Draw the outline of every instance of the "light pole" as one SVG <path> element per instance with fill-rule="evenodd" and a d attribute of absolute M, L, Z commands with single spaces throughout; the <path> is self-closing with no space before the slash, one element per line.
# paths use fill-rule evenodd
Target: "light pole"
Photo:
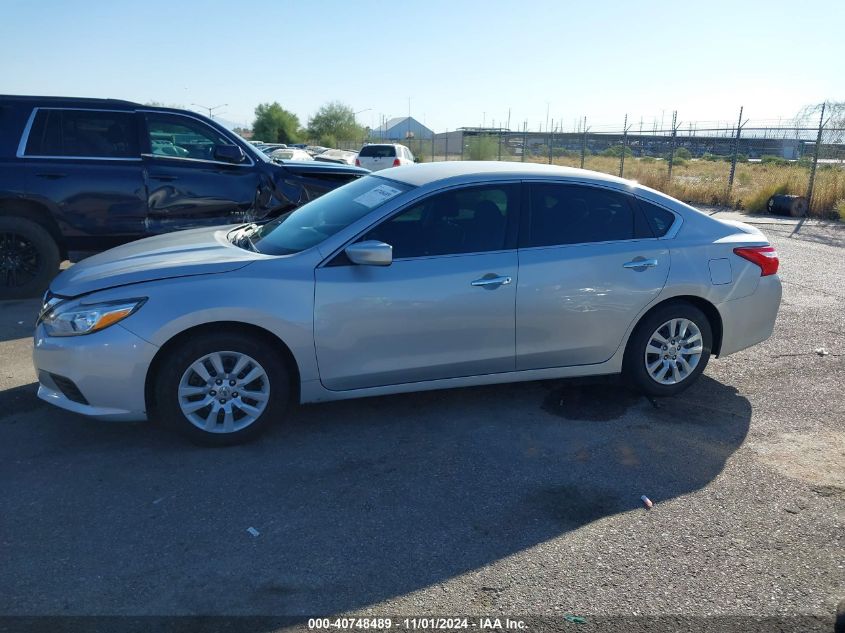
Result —
<path fill-rule="evenodd" d="M 223 107 L 226 107 L 230 104 L 222 104 L 215 106 L 211 107 L 199 104 L 193 103 L 190 105 L 199 107 L 208 111 L 209 118 L 214 118 L 213 111 Z"/>
<path fill-rule="evenodd" d="M 355 111 L 353 115 L 354 120 L 356 125 L 358 125 L 357 122 L 357 115 L 361 113 L 367 112 L 372 110 L 372 108 L 368 108 L 357 111 Z"/>

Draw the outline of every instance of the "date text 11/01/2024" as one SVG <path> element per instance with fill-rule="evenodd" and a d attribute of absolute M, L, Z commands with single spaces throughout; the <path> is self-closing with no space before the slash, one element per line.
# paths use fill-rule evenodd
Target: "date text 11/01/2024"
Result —
<path fill-rule="evenodd" d="M 470 629 L 493 630 L 523 630 L 527 627 L 523 620 L 506 618 L 490 617 L 469 618 L 465 617 L 436 617 L 402 618 L 362 617 L 360 618 L 312 618 L 308 620 L 308 628 L 314 630 L 329 629 L 374 630 L 402 629 L 411 630 L 465 630 Z"/>

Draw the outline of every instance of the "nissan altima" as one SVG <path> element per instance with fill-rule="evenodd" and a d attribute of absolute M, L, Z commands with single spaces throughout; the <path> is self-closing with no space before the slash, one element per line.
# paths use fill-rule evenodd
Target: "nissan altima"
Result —
<path fill-rule="evenodd" d="M 389 169 L 358 179 L 268 223 L 191 230 L 141 240 L 86 259 L 54 279 L 36 325 L 34 355 L 41 398 L 64 409 L 108 420 L 156 419 L 205 444 L 232 444 L 251 438 L 282 418 L 291 403 L 324 401 L 422 390 L 622 372 L 631 385 L 651 396 L 677 396 L 703 372 L 711 355 L 725 356 L 761 342 L 771 335 L 781 298 L 777 253 L 759 230 L 743 223 L 720 220 L 637 183 L 584 170 L 518 163 L 444 162 Z"/>

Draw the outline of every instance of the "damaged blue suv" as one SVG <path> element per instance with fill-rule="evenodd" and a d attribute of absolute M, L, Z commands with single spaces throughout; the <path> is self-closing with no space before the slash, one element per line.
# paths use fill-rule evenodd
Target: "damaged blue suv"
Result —
<path fill-rule="evenodd" d="M 328 163 L 277 163 L 216 122 L 192 111 L 146 106 L 122 100 L 0 95 L 0 299 L 33 296 L 44 291 L 64 259 L 107 249 L 139 238 L 183 229 L 272 219 L 368 172 L 362 168 Z"/>

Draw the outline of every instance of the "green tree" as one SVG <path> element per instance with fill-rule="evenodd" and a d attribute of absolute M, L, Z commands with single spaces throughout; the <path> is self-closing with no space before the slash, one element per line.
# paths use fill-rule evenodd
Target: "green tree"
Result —
<path fill-rule="evenodd" d="M 496 160 L 498 145 L 496 139 L 490 136 L 472 136 L 468 138 L 466 147 L 469 160 L 481 161 L 486 160 Z"/>
<path fill-rule="evenodd" d="M 308 133 L 310 138 L 322 146 L 336 147 L 338 142 L 349 141 L 361 141 L 364 136 L 364 129 L 356 123 L 354 110 L 349 106 L 338 101 L 334 101 L 323 105 L 309 121 L 308 126 Z"/>
<path fill-rule="evenodd" d="M 602 155 L 608 157 L 614 157 L 618 158 L 621 157 L 623 150 L 623 146 L 619 145 L 614 145 L 605 150 L 601 152 Z M 624 151 L 626 157 L 633 157 L 633 150 L 629 147 L 625 146 Z"/>
<path fill-rule="evenodd" d="M 300 140 L 300 122 L 296 115 L 286 110 L 277 102 L 261 104 L 256 107 L 255 112 L 256 118 L 253 124 L 253 139 L 274 143 L 294 143 Z"/>

